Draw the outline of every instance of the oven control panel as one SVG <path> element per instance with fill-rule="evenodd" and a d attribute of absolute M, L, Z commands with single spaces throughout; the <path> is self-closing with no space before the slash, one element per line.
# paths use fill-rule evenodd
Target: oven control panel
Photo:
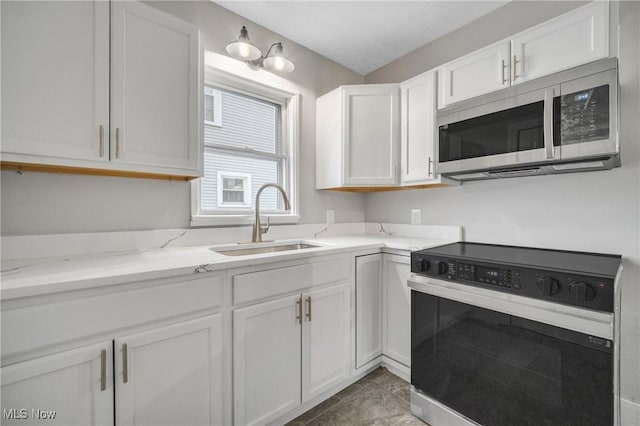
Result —
<path fill-rule="evenodd" d="M 411 256 L 411 271 L 417 274 L 455 282 L 488 288 L 499 291 L 576 306 L 580 306 L 602 311 L 613 312 L 613 280 L 561 272 L 515 267 L 441 257 L 413 252 Z"/>

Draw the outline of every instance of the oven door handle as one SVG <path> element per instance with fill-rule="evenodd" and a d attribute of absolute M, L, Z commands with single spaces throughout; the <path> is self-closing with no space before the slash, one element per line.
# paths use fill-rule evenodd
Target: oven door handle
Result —
<path fill-rule="evenodd" d="M 433 296 L 439 297 L 498 312 L 550 325 L 564 328 L 581 333 L 606 339 L 613 340 L 614 313 L 601 312 L 535 299 L 514 294 L 501 292 L 483 288 L 416 275 L 412 275 L 407 284 L 413 290 Z"/>
<path fill-rule="evenodd" d="M 553 88 L 545 89 L 544 96 L 543 134 L 546 160 L 554 158 L 554 143 L 553 139 L 554 135 L 554 117 L 553 104 L 555 93 L 555 89 Z"/>

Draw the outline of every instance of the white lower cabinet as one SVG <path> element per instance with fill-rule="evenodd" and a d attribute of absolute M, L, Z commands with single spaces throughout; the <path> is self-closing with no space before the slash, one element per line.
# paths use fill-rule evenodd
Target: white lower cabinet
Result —
<path fill-rule="evenodd" d="M 410 257 L 387 254 L 383 254 L 384 263 L 383 286 L 383 351 L 384 355 L 410 368 L 411 354 L 411 292 L 407 282 L 411 274 L 410 267 Z"/>
<path fill-rule="evenodd" d="M 299 405 L 301 400 L 300 392 L 301 320 L 301 296 L 297 294 L 272 301 L 235 310 L 233 314 L 234 340 L 233 354 L 234 400 L 234 424 L 239 425 L 265 424 Z"/>
<path fill-rule="evenodd" d="M 58 353 L 4 367 L 1 373 L 2 391 L 3 425 L 21 425 L 38 423 L 50 425 L 114 425 L 112 357 L 112 341 L 107 342 Z"/>
<path fill-rule="evenodd" d="M 277 418 L 347 378 L 349 373 L 348 349 L 349 345 L 349 288 L 347 282 L 336 286 L 293 295 L 235 310 L 233 314 L 233 329 L 234 424 L 239 425 L 265 424 Z"/>
<path fill-rule="evenodd" d="M 98 344 L 62 352 L 7 366 L 2 368 L 2 409 L 15 409 L 8 419 L 6 413 L 2 424 L 27 424 L 38 423 L 32 410 L 40 410 L 45 414 L 54 410 L 56 415 L 45 423 L 53 425 L 114 425 L 114 399 L 115 403 L 115 425 L 173 425 L 178 424 L 201 425 L 223 424 L 222 365 L 222 325 L 221 314 L 162 327 Z M 27 421 L 19 419 L 22 415 L 21 409 L 26 409 Z M 112 367 L 115 359 L 115 375 Z"/>
<path fill-rule="evenodd" d="M 223 423 L 222 338 L 222 317 L 218 314 L 209 317 L 168 326 L 120 338 L 115 339 L 116 425 L 217 425 Z"/>
<path fill-rule="evenodd" d="M 347 378 L 349 373 L 349 338 L 350 334 L 349 311 L 349 287 L 345 284 L 302 294 L 305 305 L 305 316 L 302 328 L 302 402 L 304 403 Z"/>
<path fill-rule="evenodd" d="M 356 257 L 356 368 L 359 368 L 382 354 L 382 270 L 382 254 L 374 254 Z"/>

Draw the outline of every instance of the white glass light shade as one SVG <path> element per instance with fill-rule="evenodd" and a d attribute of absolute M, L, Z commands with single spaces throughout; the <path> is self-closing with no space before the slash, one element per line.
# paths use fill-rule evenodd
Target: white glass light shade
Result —
<path fill-rule="evenodd" d="M 262 55 L 261 51 L 251 43 L 246 27 L 243 26 L 241 30 L 240 35 L 236 41 L 230 43 L 225 47 L 230 56 L 236 59 L 244 61 L 250 61 L 259 59 Z"/>
<path fill-rule="evenodd" d="M 275 47 L 275 50 L 273 54 L 264 59 L 263 64 L 264 68 L 273 71 L 277 71 L 292 72 L 295 68 L 294 64 L 288 59 L 283 55 L 283 50 L 282 45 L 278 43 Z"/>

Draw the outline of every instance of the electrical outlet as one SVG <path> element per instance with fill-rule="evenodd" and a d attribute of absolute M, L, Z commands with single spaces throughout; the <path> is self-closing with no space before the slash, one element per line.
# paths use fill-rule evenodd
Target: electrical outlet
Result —
<path fill-rule="evenodd" d="M 411 209 L 411 224 L 414 225 L 420 225 L 421 223 L 421 209 Z"/>
<path fill-rule="evenodd" d="M 335 210 L 326 210 L 326 222 L 327 224 L 331 224 L 335 223 Z"/>

